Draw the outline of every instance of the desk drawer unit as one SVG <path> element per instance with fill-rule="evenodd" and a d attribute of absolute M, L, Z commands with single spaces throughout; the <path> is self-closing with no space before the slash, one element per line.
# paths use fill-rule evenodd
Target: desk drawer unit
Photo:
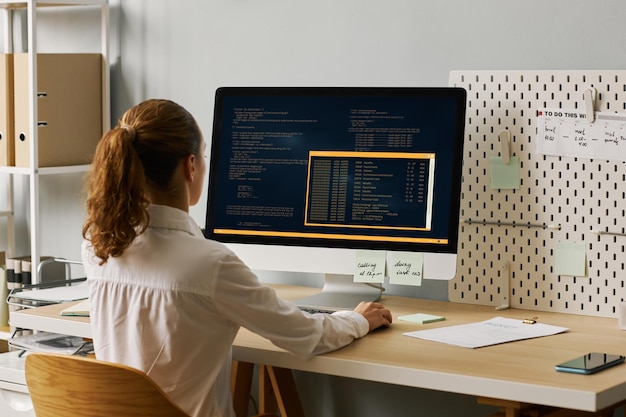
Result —
<path fill-rule="evenodd" d="M 35 415 L 26 384 L 24 372 L 24 359 L 18 356 L 19 352 L 16 351 L 0 354 L 0 416 L 5 417 L 35 417 Z"/>

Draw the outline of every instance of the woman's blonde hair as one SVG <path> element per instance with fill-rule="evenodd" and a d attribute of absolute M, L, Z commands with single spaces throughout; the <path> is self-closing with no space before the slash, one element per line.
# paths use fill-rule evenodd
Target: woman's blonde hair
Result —
<path fill-rule="evenodd" d="M 121 118 L 117 126 L 104 134 L 97 146 L 87 184 L 87 219 L 83 226 L 83 237 L 91 242 L 95 255 L 104 263 L 111 257 L 120 256 L 133 240 L 147 228 L 149 222 L 147 190 L 167 191 L 178 163 L 191 154 L 199 157 L 202 134 L 193 116 L 181 106 L 169 100 L 150 99 L 130 108 Z"/>

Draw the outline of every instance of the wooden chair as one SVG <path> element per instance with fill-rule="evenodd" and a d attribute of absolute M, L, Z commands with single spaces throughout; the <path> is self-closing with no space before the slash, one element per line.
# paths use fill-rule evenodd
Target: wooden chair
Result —
<path fill-rule="evenodd" d="M 168 399 L 165 393 L 144 373 L 128 366 L 76 356 L 41 353 L 31 353 L 26 357 L 25 366 L 26 382 L 37 417 L 65 417 L 70 416 L 83 417 L 131 417 L 147 416 L 160 417 L 190 417 Z"/>
<path fill-rule="evenodd" d="M 127 366 L 83 357 L 45 353 L 31 353 L 26 357 L 25 366 L 26 382 L 37 417 L 65 417 L 69 416 L 80 417 L 138 417 L 142 416 L 161 417 L 190 417 L 168 399 L 167 395 L 143 372 Z"/>

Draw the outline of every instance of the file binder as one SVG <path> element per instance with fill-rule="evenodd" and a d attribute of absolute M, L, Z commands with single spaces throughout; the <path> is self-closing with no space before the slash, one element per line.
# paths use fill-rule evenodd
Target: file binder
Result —
<path fill-rule="evenodd" d="M 14 112 L 13 107 L 13 54 L 0 54 L 0 166 L 15 166 L 14 136 L 13 132 L 14 126 L 13 116 Z"/>
<path fill-rule="evenodd" d="M 102 54 L 81 54 L 37 54 L 37 103 L 38 161 L 39 167 L 46 167 L 89 164 L 97 143 L 102 135 Z M 30 149 L 32 142 L 29 118 L 29 88 L 28 53 L 14 54 L 15 134 L 15 165 L 19 167 L 30 167 Z"/>

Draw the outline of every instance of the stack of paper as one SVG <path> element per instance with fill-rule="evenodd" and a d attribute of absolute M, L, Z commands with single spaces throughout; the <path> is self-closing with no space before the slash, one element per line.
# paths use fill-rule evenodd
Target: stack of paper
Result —
<path fill-rule="evenodd" d="M 12 348 L 21 349 L 28 351 L 44 352 L 64 354 L 75 354 L 83 352 L 87 352 L 93 350 L 93 343 L 87 342 L 81 337 L 45 332 L 40 331 L 29 335 L 16 337 L 9 339 L 9 344 Z"/>

